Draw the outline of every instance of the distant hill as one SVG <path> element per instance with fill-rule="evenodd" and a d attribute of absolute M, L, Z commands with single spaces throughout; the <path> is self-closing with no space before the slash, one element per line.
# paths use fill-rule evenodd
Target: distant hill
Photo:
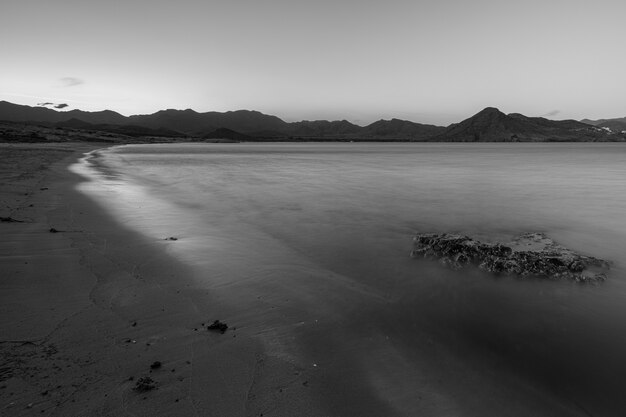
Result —
<path fill-rule="evenodd" d="M 226 128 L 219 128 L 201 137 L 204 139 L 225 139 L 239 141 L 245 141 L 250 140 L 255 138 Z"/>
<path fill-rule="evenodd" d="M 126 117 L 118 113 L 108 110 L 96 112 L 88 112 L 79 110 L 65 111 L 60 112 L 55 110 L 42 107 L 34 107 L 10 103 L 6 101 L 0 101 L 0 120 L 16 122 L 40 122 L 57 123 L 75 119 L 94 124 L 126 124 Z"/>
<path fill-rule="evenodd" d="M 113 125 L 143 127 L 155 130 L 164 129 L 168 131 L 199 136 L 219 128 L 226 128 L 245 132 L 252 131 L 271 130 L 286 131 L 288 124 L 277 117 L 263 114 L 256 111 L 242 110 L 222 113 L 218 112 L 199 113 L 192 110 L 164 110 L 148 115 L 136 115 L 128 117 L 108 110 L 99 112 L 88 112 L 77 110 L 59 112 L 48 108 L 19 105 L 0 100 L 0 120 L 13 122 L 58 123 L 68 122 L 78 128 L 77 121 L 97 125 Z"/>
<path fill-rule="evenodd" d="M 602 119 L 595 120 L 585 119 L 581 120 L 582 123 L 584 123 L 592 125 L 599 125 L 606 122 L 615 122 L 626 123 L 626 117 L 621 117 L 623 118 Z"/>
<path fill-rule="evenodd" d="M 555 121 L 539 117 L 529 117 L 514 113 L 507 115 L 495 108 L 488 107 L 471 117 L 459 123 L 451 125 L 440 134 L 431 137 L 429 141 L 464 142 L 529 142 L 552 141 L 594 141 L 617 140 L 622 138 L 610 136 L 605 130 L 580 122 L 572 120 Z"/>
<path fill-rule="evenodd" d="M 416 140 L 425 140 L 445 131 L 444 127 L 425 124 L 421 124 L 394 118 L 390 120 L 380 120 L 369 125 L 363 128 L 362 134 L 368 137 L 385 137 L 406 138 Z"/>
<path fill-rule="evenodd" d="M 318 120 L 312 121 L 305 120 L 303 121 L 290 123 L 285 131 L 291 136 L 304 137 L 344 137 L 348 135 L 357 134 L 361 131 L 362 127 L 353 124 L 345 120 L 337 121 Z"/>
<path fill-rule="evenodd" d="M 93 124 L 104 124 L 115 125 L 126 124 L 127 117 L 113 111 L 107 110 L 95 112 L 89 112 L 78 110 L 72 110 L 61 113 L 66 117 L 79 119 Z"/>
<path fill-rule="evenodd" d="M 55 123 L 54 126 L 69 129 L 76 129 L 114 133 L 121 135 L 135 137 L 151 136 L 160 137 L 181 137 L 186 135 L 179 132 L 164 128 L 154 129 L 142 126 L 130 125 L 100 124 L 94 124 L 88 123 L 76 118 L 73 118 L 69 120 Z"/>
<path fill-rule="evenodd" d="M 594 120 L 584 119 L 581 122 L 589 124 L 597 127 L 606 128 L 610 129 L 610 131 L 620 133 L 618 132 L 625 133 L 626 131 L 626 117 L 621 118 L 605 119 Z"/>
<path fill-rule="evenodd" d="M 288 123 L 275 116 L 263 114 L 257 111 L 243 110 L 224 112 L 210 112 L 200 113 L 190 109 L 184 110 L 168 109 L 145 115 L 135 115 L 127 117 L 111 111 L 87 112 L 76 110 L 61 112 L 46 108 L 17 105 L 3 101 L 0 105 L 0 120 L 24 122 L 47 123 L 65 123 L 66 127 L 89 129 L 99 129 L 114 132 L 122 131 L 111 126 L 133 126 L 122 130 L 141 134 L 140 128 L 153 129 L 145 134 L 152 135 L 158 130 L 167 135 L 173 134 L 203 137 L 217 134 L 235 136 L 222 129 L 226 129 L 253 139 L 271 140 L 424 140 L 445 128 L 395 119 L 387 121 L 381 120 L 365 127 L 358 126 L 345 120 L 337 121 L 317 120 Z M 86 123 L 97 126 L 81 125 Z"/>
<path fill-rule="evenodd" d="M 96 126 L 95 125 L 76 118 L 72 118 L 68 120 L 55 123 L 56 128 L 57 127 L 73 129 L 92 129 Z"/>
<path fill-rule="evenodd" d="M 191 109 L 183 110 L 177 110 L 167 109 L 148 115 L 137 115 L 128 117 L 128 123 L 154 128 L 166 128 L 196 135 L 201 135 L 206 132 L 221 128 L 225 128 L 242 132 L 249 132 L 268 129 L 272 130 L 276 129 L 282 131 L 286 129 L 287 123 L 275 116 L 266 115 L 256 111 L 243 110 L 224 112 L 225 113 L 215 112 L 198 113 Z"/>
<path fill-rule="evenodd" d="M 626 119 L 614 119 L 585 123 L 572 120 L 555 121 L 539 117 L 528 117 L 517 113 L 505 114 L 495 108 L 489 107 L 462 122 L 443 127 L 417 123 L 400 119 L 380 120 L 364 127 L 359 126 L 345 120 L 335 121 L 319 120 L 288 123 L 277 117 L 250 110 L 200 113 L 190 109 L 184 110 L 168 109 L 145 115 L 135 115 L 127 117 L 113 111 L 87 112 L 79 110 L 61 111 L 40 107 L 33 107 L 14 104 L 0 100 L 0 121 L 34 123 L 76 129 L 97 130 L 135 137 L 146 136 L 185 137 L 212 139 L 278 141 L 308 141 L 313 140 L 336 141 L 443 141 L 476 142 L 545 141 L 606 141 L 625 140 Z"/>

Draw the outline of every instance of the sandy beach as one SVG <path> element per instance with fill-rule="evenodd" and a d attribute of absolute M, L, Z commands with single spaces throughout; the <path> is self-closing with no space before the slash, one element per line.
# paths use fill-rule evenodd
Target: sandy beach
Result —
<path fill-rule="evenodd" d="M 67 165 L 97 146 L 72 144 L 37 145 L 4 145 L 0 151 L 2 158 L 2 216 L 17 220 L 2 222 L 2 279 L 0 283 L 0 415 L 117 416 L 259 415 L 270 409 L 276 415 L 322 415 L 307 399 L 308 372 L 264 355 L 263 348 L 242 330 L 231 327 L 226 333 L 207 331 L 206 326 L 220 318 L 219 303 L 211 303 L 206 291 L 195 288 L 182 265 L 165 254 L 161 242 L 150 242 L 120 227 L 96 206 L 73 189 L 79 178 L 67 170 Z M 139 379 L 150 377 L 155 389 L 137 390 Z M 280 394 L 290 389 L 289 401 L 280 401 Z"/>

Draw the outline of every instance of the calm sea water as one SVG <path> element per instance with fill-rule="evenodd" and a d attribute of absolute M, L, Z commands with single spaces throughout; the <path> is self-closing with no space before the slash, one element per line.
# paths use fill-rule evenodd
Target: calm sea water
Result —
<path fill-rule="evenodd" d="M 79 188 L 111 211 L 121 223 L 157 241 L 172 235 L 180 239 L 165 249 L 196 270 L 198 284 L 227 301 L 230 320 L 250 329 L 267 347 L 269 353 L 294 361 L 315 363 L 320 370 L 321 392 L 336 415 L 350 415 L 350 405 L 368 396 L 379 400 L 371 415 L 617 415 L 626 413 L 626 277 L 623 260 L 626 243 L 626 146 L 620 144 L 170 144 L 125 146 L 99 151 L 73 168 L 88 179 Z M 409 258 L 412 236 L 417 232 L 462 232 L 484 239 L 505 239 L 531 230 L 545 232 L 556 241 L 580 252 L 614 261 L 607 283 L 598 286 L 496 277 L 474 270 L 451 272 L 431 262 Z"/>

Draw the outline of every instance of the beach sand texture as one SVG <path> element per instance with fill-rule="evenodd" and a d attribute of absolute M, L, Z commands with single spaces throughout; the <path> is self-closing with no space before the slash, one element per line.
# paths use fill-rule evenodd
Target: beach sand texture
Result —
<path fill-rule="evenodd" d="M 67 165 L 93 146 L 67 144 L 63 145 L 3 145 L 1 149 L 2 215 L 21 221 L 0 223 L 2 263 L 0 286 L 0 416 L 40 415 L 67 416 L 173 415 L 252 415 L 251 407 L 256 410 L 268 408 L 281 415 L 320 415 L 314 404 L 307 404 L 306 389 L 307 372 L 263 355 L 259 344 L 232 328 L 224 335 L 206 330 L 210 320 L 220 317 L 185 277 L 185 269 L 152 244 L 113 223 L 90 202 L 75 193 L 76 175 L 67 172 Z M 142 392 L 135 389 L 138 379 L 147 376 L 155 382 L 156 389 Z M 290 401 L 277 401 L 278 394 L 289 387 Z M 150 270 L 153 274 L 138 274 L 138 263 Z M 156 360 L 163 364 L 157 369 L 150 369 Z M 50 233 L 52 227 L 60 232 Z"/>

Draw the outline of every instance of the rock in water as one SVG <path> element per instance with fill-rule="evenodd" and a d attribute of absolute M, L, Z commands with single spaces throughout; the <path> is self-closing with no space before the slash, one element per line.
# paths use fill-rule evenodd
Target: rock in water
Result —
<path fill-rule="evenodd" d="M 414 248 L 410 256 L 431 259 L 438 259 L 440 263 L 453 269 L 460 269 L 470 265 L 476 265 L 482 269 L 493 273 L 517 275 L 521 277 L 528 276 L 536 276 L 554 279 L 569 279 L 578 282 L 600 282 L 606 279 L 606 272 L 609 268 L 609 262 L 597 258 L 581 255 L 569 249 L 559 245 L 542 233 L 526 233 L 515 238 L 507 244 L 495 243 L 485 243 L 463 235 L 443 233 L 443 234 L 426 233 L 416 235 L 414 239 Z"/>

